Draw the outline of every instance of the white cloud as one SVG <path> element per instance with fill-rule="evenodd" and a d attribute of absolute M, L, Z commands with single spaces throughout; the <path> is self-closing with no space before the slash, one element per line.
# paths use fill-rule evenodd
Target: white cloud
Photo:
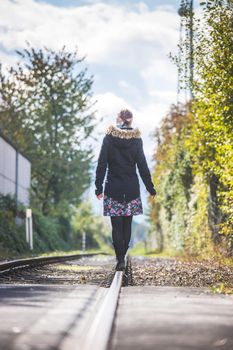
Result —
<path fill-rule="evenodd" d="M 161 56 L 162 51 L 171 49 L 176 41 L 177 35 L 177 13 L 162 9 L 149 12 L 144 3 L 139 4 L 137 8 L 130 9 L 126 6 L 101 3 L 69 8 L 61 8 L 44 3 L 38 3 L 33 0 L 17 0 L 13 2 L 9 0 L 0 1 L 0 39 L 3 46 L 7 49 L 21 48 L 25 46 L 25 40 L 30 41 L 33 46 L 37 46 L 46 45 L 54 49 L 58 49 L 65 44 L 69 48 L 74 48 L 77 44 L 80 49 L 80 54 L 87 54 L 87 60 L 91 63 L 102 63 L 112 66 L 140 67 L 151 62 L 152 57 Z"/>
<path fill-rule="evenodd" d="M 97 66 L 96 79 L 101 85 L 101 67 L 98 72 L 98 66 L 112 66 L 116 75 L 118 68 L 123 69 L 127 76 L 127 70 L 138 79 L 138 83 L 145 86 L 135 86 L 126 78 L 119 77 L 118 86 L 121 90 L 121 97 L 117 96 L 116 92 L 108 90 L 98 96 L 102 100 L 98 105 L 100 113 L 106 113 L 107 109 L 111 109 L 111 113 L 125 103 L 128 93 L 131 101 L 137 103 L 137 109 L 142 110 L 161 109 L 160 105 L 168 104 L 175 101 L 169 101 L 169 97 L 174 98 L 176 86 L 176 69 L 169 60 L 167 56 L 169 51 L 174 51 L 177 43 L 178 35 L 178 14 L 171 8 L 161 7 L 151 12 L 142 1 L 131 6 L 102 3 L 98 2 L 82 6 L 69 8 L 58 7 L 44 3 L 39 3 L 32 0 L 17 0 L 13 2 L 9 0 L 0 2 L 0 41 L 6 50 L 25 47 L 25 40 L 30 41 L 33 46 L 40 47 L 45 45 L 54 49 L 60 49 L 64 44 L 69 48 L 73 48 L 78 44 L 81 54 L 87 54 L 87 63 Z M 7 54 L 0 52 L 2 62 L 9 62 Z M 159 92 L 170 90 L 165 94 Z"/>
<path fill-rule="evenodd" d="M 157 85 L 158 88 L 158 83 L 160 83 L 162 90 L 166 90 L 172 87 L 174 88 L 177 82 L 177 69 L 175 65 L 171 62 L 170 62 L 168 58 L 163 57 L 163 59 L 156 59 L 148 66 L 143 68 L 140 73 L 146 84 L 149 90 L 154 88 Z"/>
<path fill-rule="evenodd" d="M 127 88 L 125 89 L 129 88 L 133 88 L 132 87 L 128 82 L 124 80 L 120 80 L 118 83 L 119 87 L 124 89 Z"/>
<path fill-rule="evenodd" d="M 102 94 L 97 94 L 93 97 L 97 100 L 97 108 L 100 115 L 104 117 L 108 116 L 115 115 L 119 112 L 119 109 L 126 108 L 130 108 L 129 103 L 128 103 L 122 98 L 118 96 L 111 92 L 107 92 Z"/>

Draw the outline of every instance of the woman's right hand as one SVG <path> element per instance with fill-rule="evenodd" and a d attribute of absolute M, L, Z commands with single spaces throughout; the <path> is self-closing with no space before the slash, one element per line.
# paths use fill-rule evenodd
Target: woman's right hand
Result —
<path fill-rule="evenodd" d="M 100 200 L 102 197 L 103 199 L 103 194 L 100 194 L 96 197 Z"/>

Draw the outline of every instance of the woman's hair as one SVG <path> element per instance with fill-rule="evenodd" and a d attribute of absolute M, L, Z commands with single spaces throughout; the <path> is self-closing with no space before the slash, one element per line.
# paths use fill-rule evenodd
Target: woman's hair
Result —
<path fill-rule="evenodd" d="M 125 109 L 121 110 L 118 114 L 118 118 L 121 118 L 123 122 L 123 125 L 127 125 L 126 126 L 130 124 L 132 122 L 133 116 L 132 112 L 127 109 Z"/>

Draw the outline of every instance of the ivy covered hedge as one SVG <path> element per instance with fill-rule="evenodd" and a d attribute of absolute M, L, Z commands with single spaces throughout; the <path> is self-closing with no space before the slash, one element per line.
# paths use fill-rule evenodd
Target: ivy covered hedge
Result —
<path fill-rule="evenodd" d="M 164 250 L 171 252 L 185 252 L 194 255 L 201 253 L 208 252 L 212 249 L 212 235 L 208 220 L 209 220 L 208 208 L 209 198 L 209 187 L 201 173 L 195 172 L 193 166 L 192 155 L 189 148 L 188 141 L 190 137 L 192 123 L 191 118 L 186 112 L 186 108 L 179 106 L 172 106 L 171 111 L 163 121 L 161 126 L 156 132 L 157 147 L 154 156 L 156 163 L 153 173 L 153 180 L 156 186 L 158 194 L 156 201 L 151 202 L 150 208 L 151 234 L 156 236 L 157 246 L 158 251 Z"/>
<path fill-rule="evenodd" d="M 195 71 L 192 89 L 195 98 L 186 105 L 171 106 L 170 110 L 155 133 L 156 149 L 154 156 L 155 164 L 153 174 L 153 178 L 158 190 L 157 202 L 151 204 L 150 216 L 152 225 L 150 230 L 157 238 L 157 250 L 170 250 L 192 254 L 202 254 L 206 252 L 215 252 L 217 248 L 227 254 L 233 254 L 233 99 L 233 59 L 233 27 L 232 23 L 233 9 L 229 1 L 211 1 L 204 3 L 202 20 L 195 19 L 194 34 L 194 65 Z M 186 68 L 181 66 L 181 70 Z"/>

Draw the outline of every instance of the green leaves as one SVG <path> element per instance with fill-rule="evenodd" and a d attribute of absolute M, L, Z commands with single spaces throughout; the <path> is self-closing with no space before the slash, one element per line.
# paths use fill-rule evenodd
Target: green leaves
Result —
<path fill-rule="evenodd" d="M 157 147 L 154 157 L 156 162 L 153 177 L 159 192 L 156 205 L 152 203 L 150 213 L 156 237 L 163 237 L 163 244 L 166 250 L 182 250 L 192 254 L 198 254 L 211 251 L 213 247 L 211 240 L 217 243 L 222 242 L 225 250 L 232 253 L 233 245 L 233 106 L 233 80 L 232 76 L 233 68 L 233 24 L 233 8 L 228 5 L 229 1 L 206 1 L 201 4 L 206 5 L 203 9 L 203 14 L 201 27 L 195 19 L 194 28 L 194 51 L 193 55 L 195 71 L 193 89 L 195 98 L 191 102 L 189 106 L 190 113 L 187 112 L 188 108 L 180 105 L 172 108 L 161 124 L 160 129 L 156 130 L 155 136 Z M 180 61 L 176 62 L 182 72 L 181 79 L 185 81 L 187 58 L 184 41 L 180 48 Z M 183 23 L 188 30 L 188 24 L 182 18 Z"/>
<path fill-rule="evenodd" d="M 195 142 L 197 146 L 191 146 L 194 159 L 198 169 L 209 180 L 213 174 L 218 177 L 217 200 L 216 205 L 218 206 L 219 216 L 211 219 L 215 222 L 215 229 L 222 233 L 227 234 L 232 228 L 233 218 L 228 206 L 232 203 L 232 196 L 233 170 L 232 163 L 233 143 L 232 108 L 233 82 L 232 77 L 233 65 L 231 57 L 233 52 L 232 45 L 233 30 L 232 21 L 233 10 L 229 11 L 228 6 L 220 6 L 220 2 L 215 8 L 205 9 L 205 15 L 204 30 L 210 34 L 204 37 L 199 30 L 196 36 L 197 40 L 195 44 L 198 49 L 198 54 L 195 55 L 196 69 L 199 79 L 198 83 L 199 97 L 193 104 L 193 108 L 195 111 L 195 125 L 192 130 L 192 138 Z M 202 48 L 204 52 L 208 52 L 208 55 L 203 55 L 199 49 Z M 217 227 L 216 223 L 221 220 L 221 224 Z M 205 67 L 202 66 L 205 61 Z"/>
<path fill-rule="evenodd" d="M 19 145 L 20 149 L 28 155 L 32 163 L 32 203 L 35 207 L 40 208 L 45 215 L 68 212 L 70 204 L 78 204 L 83 193 L 90 183 L 91 175 L 92 150 L 86 141 L 91 134 L 95 125 L 91 102 L 93 78 L 88 76 L 87 70 L 82 68 L 84 59 L 79 57 L 77 51 L 69 52 L 63 47 L 60 51 L 56 52 L 47 48 L 36 50 L 28 44 L 28 48 L 17 52 L 21 60 L 16 67 L 9 67 L 9 75 L 0 74 L 0 97 L 1 101 L 0 112 L 1 119 L 0 126 L 6 135 Z M 87 145 L 83 147 L 84 139 Z"/>

